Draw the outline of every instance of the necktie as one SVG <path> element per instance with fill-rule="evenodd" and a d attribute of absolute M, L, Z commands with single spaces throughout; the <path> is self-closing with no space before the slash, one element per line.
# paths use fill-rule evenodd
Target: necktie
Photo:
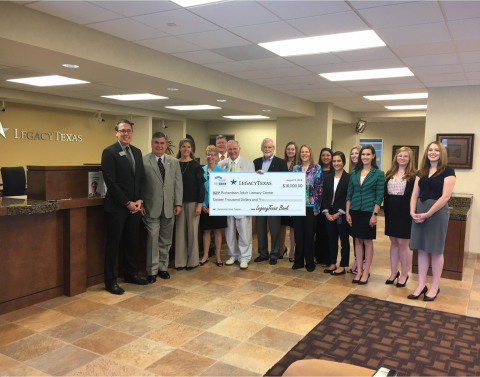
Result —
<path fill-rule="evenodd" d="M 235 163 L 236 162 L 232 161 L 230 167 L 230 172 L 235 172 Z"/>
<path fill-rule="evenodd" d="M 158 165 L 162 178 L 163 182 L 165 179 L 165 168 L 162 162 L 162 160 L 160 157 L 158 160 Z"/>
<path fill-rule="evenodd" d="M 223 160 L 224 160 L 225 156 L 223 155 L 222 154 L 220 159 Z"/>
<path fill-rule="evenodd" d="M 132 167 L 133 172 L 135 173 L 135 166 L 134 159 L 131 152 L 129 147 L 128 146 L 125 148 L 126 156 L 127 158 Z"/>

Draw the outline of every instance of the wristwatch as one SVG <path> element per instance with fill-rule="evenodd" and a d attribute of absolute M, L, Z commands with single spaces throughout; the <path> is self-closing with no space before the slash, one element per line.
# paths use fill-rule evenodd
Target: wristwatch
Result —
<path fill-rule="evenodd" d="M 377 212 L 373 212 L 373 215 L 376 216 L 379 214 Z"/>

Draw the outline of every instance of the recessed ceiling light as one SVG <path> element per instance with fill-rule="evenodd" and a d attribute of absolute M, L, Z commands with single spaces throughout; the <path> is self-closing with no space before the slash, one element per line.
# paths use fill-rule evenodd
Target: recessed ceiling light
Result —
<path fill-rule="evenodd" d="M 43 87 L 50 86 L 73 85 L 90 83 L 87 81 L 79 80 L 57 75 L 53 75 L 49 76 L 44 76 L 24 78 L 14 79 L 9 79 L 6 81 L 36 86 Z"/>
<path fill-rule="evenodd" d="M 189 110 L 204 110 L 221 109 L 221 107 L 214 106 L 208 105 L 186 105 L 184 106 L 166 106 L 166 108 L 178 110 L 188 111 Z"/>
<path fill-rule="evenodd" d="M 167 88 L 168 91 L 177 91 L 180 89 L 176 88 L 170 87 L 172 88 Z"/>
<path fill-rule="evenodd" d="M 335 72 L 318 74 L 330 81 L 342 81 L 355 80 L 376 79 L 387 78 L 400 77 L 415 76 L 408 68 L 392 68 L 388 69 L 365 70 L 357 71 Z"/>
<path fill-rule="evenodd" d="M 79 65 L 73 64 L 68 64 L 66 63 L 61 65 L 66 68 L 76 69 L 79 68 Z"/>
<path fill-rule="evenodd" d="M 173 0 L 171 1 L 183 7 L 189 7 L 199 5 L 207 4 L 221 1 L 219 0 Z"/>
<path fill-rule="evenodd" d="M 269 109 L 263 109 L 262 112 L 267 112 L 268 113 L 272 111 Z"/>
<path fill-rule="evenodd" d="M 147 93 L 142 93 L 144 94 L 132 94 L 116 95 L 112 95 L 100 96 L 103 98 L 108 98 L 123 101 L 149 100 L 168 99 L 168 97 L 160 96 Z"/>
<path fill-rule="evenodd" d="M 236 115 L 234 116 L 222 116 L 225 118 L 239 120 L 245 120 L 262 119 L 269 119 L 269 117 L 261 115 Z"/>
<path fill-rule="evenodd" d="M 364 96 L 366 99 L 374 101 L 393 100 L 414 99 L 423 99 L 428 98 L 428 93 L 407 93 L 405 94 L 400 94 L 380 95 Z"/>
<path fill-rule="evenodd" d="M 384 107 L 390 110 L 412 110 L 427 109 L 427 105 L 405 105 L 401 106 L 386 106 Z"/>
<path fill-rule="evenodd" d="M 263 43 L 259 43 L 259 46 L 269 50 L 280 56 L 293 56 L 334 52 L 386 46 L 385 44 L 372 29 L 371 30 L 361 31 L 301 38 Z"/>
<path fill-rule="evenodd" d="M 217 102 L 224 103 L 228 101 L 225 99 L 217 99 Z"/>

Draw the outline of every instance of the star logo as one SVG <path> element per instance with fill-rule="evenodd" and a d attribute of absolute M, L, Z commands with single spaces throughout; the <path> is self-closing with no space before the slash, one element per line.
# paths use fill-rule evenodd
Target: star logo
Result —
<path fill-rule="evenodd" d="M 238 182 L 233 179 L 231 182 L 232 185 L 234 185 Z"/>
<path fill-rule="evenodd" d="M 0 121 L 0 135 L 1 135 L 5 138 L 6 138 L 5 133 L 6 130 L 7 132 L 8 128 L 3 128 L 2 124 L 1 123 Z"/>

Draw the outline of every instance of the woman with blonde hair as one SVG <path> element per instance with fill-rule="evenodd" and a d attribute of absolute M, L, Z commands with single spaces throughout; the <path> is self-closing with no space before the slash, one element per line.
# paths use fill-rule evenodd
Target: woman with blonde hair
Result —
<path fill-rule="evenodd" d="M 418 283 L 414 292 L 406 298 L 417 299 L 424 293 L 423 301 L 434 301 L 440 291 L 439 282 L 442 273 L 444 261 L 443 255 L 449 218 L 448 200 L 450 199 L 456 180 L 454 169 L 447 165 L 447 153 L 445 147 L 439 141 L 433 141 L 426 148 L 415 183 L 410 203 L 410 211 L 413 221 L 412 225 L 410 247 L 418 251 Z M 432 284 L 429 290 L 426 285 L 426 277 L 430 263 L 429 258 L 431 256 L 432 278 Z"/>
<path fill-rule="evenodd" d="M 384 191 L 385 235 L 389 236 L 391 242 L 390 253 L 390 259 L 391 273 L 390 277 L 386 280 L 385 284 L 389 285 L 393 284 L 397 280 L 396 287 L 404 287 L 408 279 L 408 272 L 411 260 L 411 255 L 409 245 L 411 231 L 410 200 L 415 182 L 416 172 L 414 161 L 413 151 L 407 147 L 400 147 L 396 152 L 392 161 L 392 167 L 386 172 Z M 401 269 L 401 274 L 398 268 L 399 262 Z"/>
<path fill-rule="evenodd" d="M 202 206 L 202 212 L 200 216 L 200 228 L 203 233 L 203 256 L 199 263 L 200 267 L 209 261 L 208 257 L 211 240 L 210 233 L 214 232 L 215 253 L 216 259 L 216 265 L 219 267 L 223 266 L 220 254 L 222 242 L 222 229 L 227 227 L 227 216 L 210 216 L 209 211 L 209 180 L 212 173 L 225 171 L 216 165 L 218 157 L 218 149 L 213 145 L 209 145 L 206 149 L 206 158 L 207 164 L 203 167 L 205 183 L 204 182 L 205 192 L 204 200 Z"/>

